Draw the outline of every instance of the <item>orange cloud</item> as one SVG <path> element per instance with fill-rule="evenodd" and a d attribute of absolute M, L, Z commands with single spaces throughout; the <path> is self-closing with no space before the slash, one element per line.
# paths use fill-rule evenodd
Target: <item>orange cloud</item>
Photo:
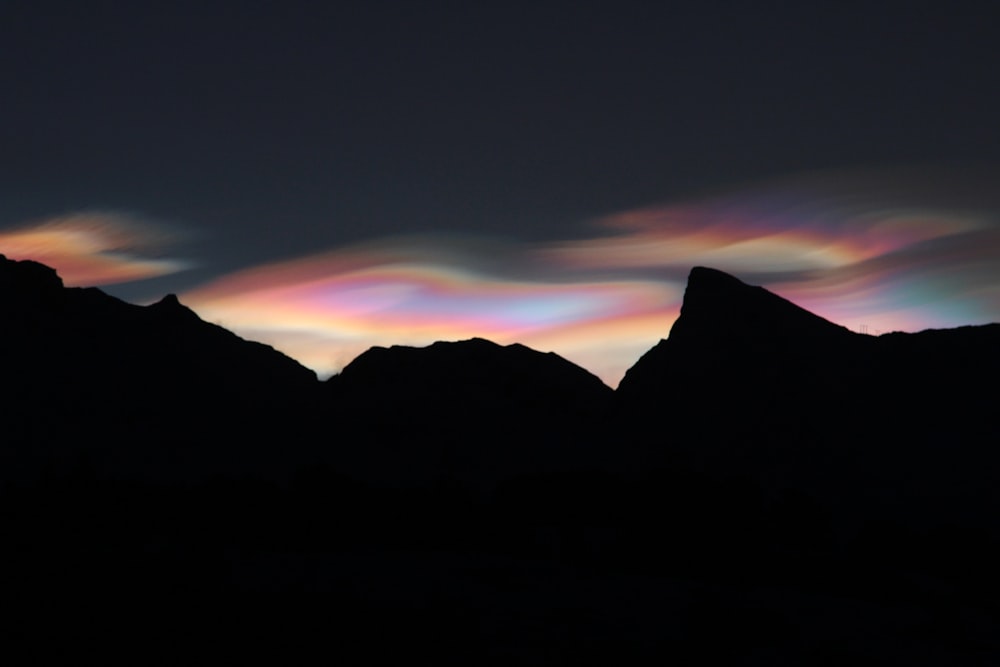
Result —
<path fill-rule="evenodd" d="M 55 268 L 66 284 L 72 286 L 106 285 L 133 281 L 169 274 L 186 268 L 185 264 L 176 260 L 144 258 L 143 252 L 154 251 L 172 240 L 173 235 L 161 228 L 120 214 L 98 213 L 80 213 L 46 219 L 8 230 L 0 230 L 0 252 L 12 259 L 28 259 L 41 262 Z"/>

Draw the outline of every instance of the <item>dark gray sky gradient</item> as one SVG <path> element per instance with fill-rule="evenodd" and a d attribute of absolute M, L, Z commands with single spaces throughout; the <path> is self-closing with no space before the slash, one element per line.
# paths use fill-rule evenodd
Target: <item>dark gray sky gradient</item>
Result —
<path fill-rule="evenodd" d="M 453 229 L 541 238 L 571 234 L 580 220 L 762 177 L 823 167 L 995 159 L 1000 156 L 998 50 L 987 3 L 608 3 L 12 2 L 0 9 L 3 57 L 1 223 L 83 208 L 127 209 L 207 230 L 205 252 L 231 264 L 415 229 Z"/>
<path fill-rule="evenodd" d="M 1000 165 L 1000 51 L 995 29 L 999 12 L 991 2 L 453 2 L 150 2 L 7 0 L 0 5 L 0 229 L 83 211 L 111 211 L 171 226 L 187 235 L 165 252 L 191 261 L 191 269 L 142 282 L 109 286 L 108 291 L 134 300 L 189 289 L 234 270 L 401 234 L 454 233 L 531 243 L 593 236 L 587 222 L 627 210 L 690 199 L 759 181 L 822 170 L 930 165 Z"/>

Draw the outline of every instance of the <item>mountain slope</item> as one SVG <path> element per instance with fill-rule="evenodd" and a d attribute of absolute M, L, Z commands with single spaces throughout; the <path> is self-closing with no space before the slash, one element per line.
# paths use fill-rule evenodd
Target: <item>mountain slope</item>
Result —
<path fill-rule="evenodd" d="M 819 499 L 828 507 L 845 503 L 915 520 L 934 514 L 970 517 L 963 504 L 977 502 L 976 515 L 1000 507 L 1000 496 L 991 487 L 1000 454 L 992 444 L 1000 440 L 1000 429 L 991 412 L 1000 399 L 995 379 L 1000 371 L 1000 324 L 910 334 L 896 333 L 876 337 L 856 334 L 820 318 L 771 293 L 714 270 L 695 267 L 691 272 L 682 310 L 667 339 L 655 346 L 628 371 L 616 395 L 619 418 L 645 446 L 655 465 L 681 464 L 719 478 L 749 478 L 775 493 L 793 489 Z"/>
<path fill-rule="evenodd" d="M 532 471 L 572 469 L 597 465 L 595 431 L 610 403 L 613 391 L 592 374 L 553 353 L 542 353 L 518 344 L 503 346 L 481 339 L 438 343 L 422 348 L 399 346 L 369 349 L 326 383 L 336 405 L 354 417 L 352 436 L 365 450 L 383 452 L 375 457 L 384 466 L 398 466 L 396 474 L 418 477 L 452 476 L 479 482 Z"/>
<path fill-rule="evenodd" d="M 379 483 L 403 477 L 426 482 L 450 476 L 479 481 L 534 471 L 596 466 L 597 429 L 614 393 L 594 375 L 554 354 L 538 352 L 517 344 L 503 347 L 482 339 L 412 348 L 371 348 L 328 382 L 319 384 L 314 373 L 268 346 L 244 340 L 217 326 L 205 322 L 171 295 L 147 307 L 130 305 L 93 288 L 65 288 L 55 271 L 36 262 L 0 259 L 0 308 L 6 325 L 0 331 L 0 361 L 5 371 L 2 393 L 9 437 L 1 451 L 7 474 L 29 478 L 48 468 L 59 474 L 83 466 L 113 477 L 174 480 L 214 475 L 274 477 L 319 462 Z M 318 436 L 332 427 L 336 432 L 331 442 Z"/>
<path fill-rule="evenodd" d="M 869 339 L 830 322 L 760 287 L 749 286 L 722 271 L 696 266 L 690 273 L 680 314 L 667 337 L 645 354 L 626 374 L 619 386 L 619 394 L 632 400 L 649 400 L 658 393 L 672 393 L 679 384 L 695 390 L 706 388 L 702 385 L 724 379 L 730 391 L 745 386 L 748 393 L 772 392 L 780 389 L 776 385 L 800 382 L 831 367 L 831 355 L 839 357 L 846 349 L 862 355 Z M 791 366 L 792 358 L 800 365 Z"/>
<path fill-rule="evenodd" d="M 275 436 L 294 425 L 290 409 L 299 410 L 319 386 L 313 371 L 267 346 L 246 341 L 217 326 L 202 321 L 172 295 L 146 308 L 125 303 L 96 289 L 65 288 L 53 269 L 33 262 L 15 262 L 0 256 L 0 313 L 5 324 L 0 330 L 0 362 L 4 370 L 3 389 L 8 437 L 3 452 L 10 465 L 4 472 L 41 466 L 93 466 L 109 474 L 151 476 L 203 475 L 213 471 L 242 469 L 244 465 L 260 467 L 261 451 L 254 444 L 261 435 Z"/>

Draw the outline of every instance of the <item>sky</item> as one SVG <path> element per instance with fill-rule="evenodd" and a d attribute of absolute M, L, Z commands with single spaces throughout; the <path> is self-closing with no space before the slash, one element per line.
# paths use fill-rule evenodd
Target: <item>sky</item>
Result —
<path fill-rule="evenodd" d="M 60 2 L 5 0 L 0 9 L 0 254 L 49 263 L 70 286 L 94 286 L 132 303 L 148 304 L 171 292 L 206 320 L 283 350 L 326 378 L 372 345 L 420 345 L 477 336 L 556 352 L 616 386 L 627 368 L 670 331 L 691 266 L 711 266 L 760 285 L 850 329 L 874 334 L 1000 321 L 1000 52 L 993 29 L 1000 14 L 990 3 L 848 2 L 364 2 Z"/>

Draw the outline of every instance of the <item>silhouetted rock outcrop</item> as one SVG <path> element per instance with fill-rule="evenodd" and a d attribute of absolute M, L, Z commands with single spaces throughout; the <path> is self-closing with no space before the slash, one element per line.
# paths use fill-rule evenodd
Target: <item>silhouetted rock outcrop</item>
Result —
<path fill-rule="evenodd" d="M 0 254 L 0 293 L 7 304 L 16 304 L 26 308 L 56 299 L 63 289 L 63 283 L 54 269 L 34 261 L 27 260 L 18 262 L 9 260 Z"/>
<path fill-rule="evenodd" d="M 661 341 L 626 372 L 618 391 L 623 400 L 645 402 L 676 394 L 699 394 L 705 400 L 715 400 L 720 394 L 734 394 L 743 399 L 757 400 L 762 394 L 784 393 L 794 382 L 814 377 L 824 382 L 823 370 L 836 367 L 829 363 L 830 354 L 838 354 L 851 345 L 857 349 L 869 339 L 830 322 L 760 287 L 750 286 L 723 272 L 697 266 L 691 271 L 680 314 L 670 331 L 668 339 Z M 714 384 L 718 391 L 709 391 Z"/>
<path fill-rule="evenodd" d="M 1000 324 L 910 334 L 894 333 L 876 337 L 851 333 L 759 287 L 752 287 L 718 271 L 697 267 L 691 272 L 681 312 L 668 337 L 647 353 L 627 373 L 617 392 L 618 408 L 637 439 L 645 441 L 650 460 L 661 466 L 679 465 L 720 478 L 749 477 L 774 494 L 793 488 L 821 501 L 824 507 L 852 506 L 851 515 L 888 516 L 914 525 L 934 519 L 974 523 L 1000 507 L 1000 494 L 990 489 L 1000 454 L 991 443 L 1000 442 L 1000 428 L 989 407 L 1000 401 L 996 384 L 982 381 L 1000 371 Z"/>
<path fill-rule="evenodd" d="M 371 462 L 385 469 L 396 464 L 402 477 L 419 478 L 448 476 L 481 481 L 543 470 L 577 469 L 598 466 L 596 431 L 606 414 L 613 392 L 597 377 L 553 353 L 542 353 L 518 344 L 504 346 L 479 338 L 456 342 L 439 342 L 424 348 L 397 346 L 367 350 L 326 383 L 335 403 L 353 417 L 353 439 L 370 453 L 379 452 Z"/>
<path fill-rule="evenodd" d="M 273 453 L 259 447 L 260 440 L 299 432 L 301 410 L 318 392 L 315 373 L 270 347 L 242 339 L 216 325 L 206 323 L 171 295 L 147 308 L 125 303 L 93 288 L 65 288 L 53 270 L 33 262 L 0 258 L 0 367 L 3 371 L 5 477 L 37 474 L 39 467 L 53 470 L 85 464 L 105 474 L 171 478 L 274 467 Z"/>
<path fill-rule="evenodd" d="M 614 393 L 597 377 L 554 354 L 537 352 L 521 345 L 500 346 L 482 339 L 417 348 L 375 348 L 362 355 L 323 386 L 309 369 L 267 346 L 246 340 L 202 320 L 172 294 L 147 307 L 130 305 L 93 288 L 65 288 L 54 271 L 36 262 L 17 262 L 0 258 L 0 306 L 7 324 L 0 332 L 0 361 L 4 369 L 4 399 L 8 412 L 5 474 L 37 475 L 39 470 L 71 468 L 84 461 L 102 474 L 172 480 L 213 474 L 275 478 L 303 465 L 324 464 L 380 482 L 404 478 L 428 483 L 441 478 L 495 479 L 523 472 L 597 466 L 595 428 Z M 316 435 L 334 423 L 337 442 L 325 443 Z"/>

